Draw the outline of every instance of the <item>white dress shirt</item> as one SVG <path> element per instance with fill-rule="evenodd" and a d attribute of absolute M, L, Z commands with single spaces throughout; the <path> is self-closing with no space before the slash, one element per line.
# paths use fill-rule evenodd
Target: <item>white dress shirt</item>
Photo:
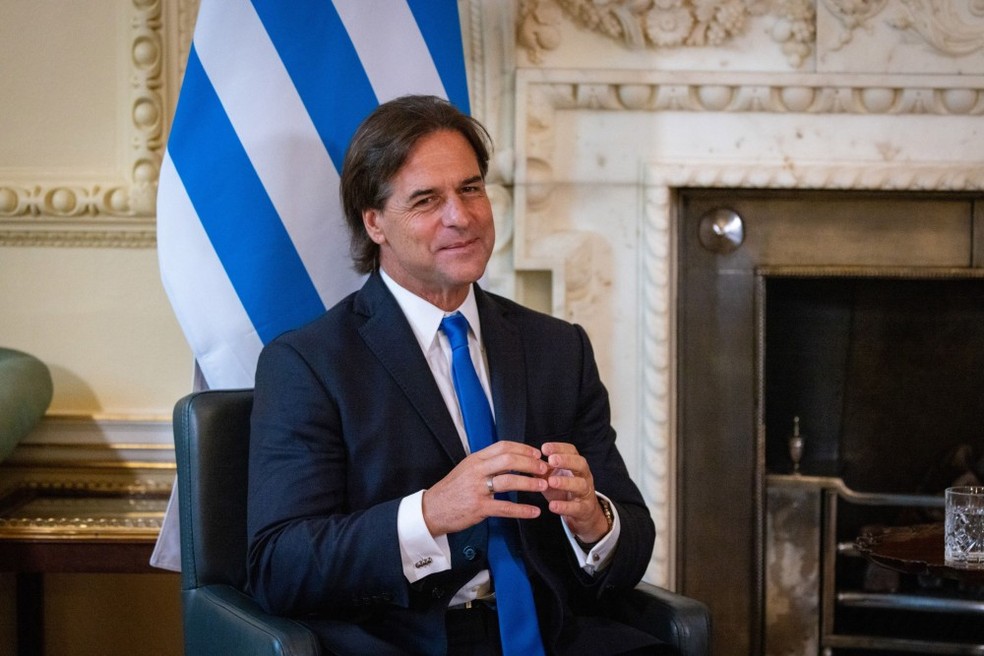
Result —
<path fill-rule="evenodd" d="M 405 314 L 428 364 L 452 418 L 466 453 L 471 453 L 451 374 L 451 349 L 447 338 L 439 328 L 442 319 L 450 314 L 403 288 L 381 270 L 382 278 Z M 432 536 L 423 520 L 422 499 L 423 489 L 401 500 L 398 513 L 398 535 L 405 577 L 412 583 L 429 575 L 452 568 L 447 534 Z M 620 532 L 620 525 L 617 512 L 612 504 L 614 519 L 612 530 L 587 553 L 582 549 L 565 522 L 558 517 L 581 567 L 590 575 L 604 568 L 610 560 Z M 467 298 L 457 311 L 462 313 L 469 322 L 469 350 L 481 384 L 492 406 L 488 378 L 488 371 L 474 289 L 470 288 Z M 452 598 L 450 606 L 490 595 L 491 587 L 489 574 L 486 570 L 479 573 Z M 523 436 L 512 436 L 519 442 Z"/>

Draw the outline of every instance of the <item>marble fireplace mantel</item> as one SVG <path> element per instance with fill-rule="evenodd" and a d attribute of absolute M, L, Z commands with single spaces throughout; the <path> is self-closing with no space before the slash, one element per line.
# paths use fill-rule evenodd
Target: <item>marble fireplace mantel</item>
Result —
<path fill-rule="evenodd" d="M 621 449 L 652 510 L 659 532 L 647 580 L 669 587 L 675 585 L 675 354 L 676 296 L 674 190 L 683 187 L 880 190 L 979 190 L 984 188 L 984 15 L 971 16 L 977 23 L 952 21 L 955 3 L 795 1 L 768 4 L 744 2 L 572 2 L 468 3 L 474 109 L 491 128 L 498 147 L 494 177 L 500 237 L 489 284 L 506 294 L 543 300 L 545 310 L 583 324 L 591 334 L 611 398 Z M 722 35 L 720 43 L 655 43 L 647 31 L 672 12 L 697 20 L 703 8 L 742 13 L 742 27 Z M 619 15 L 624 31 L 609 29 Z"/>

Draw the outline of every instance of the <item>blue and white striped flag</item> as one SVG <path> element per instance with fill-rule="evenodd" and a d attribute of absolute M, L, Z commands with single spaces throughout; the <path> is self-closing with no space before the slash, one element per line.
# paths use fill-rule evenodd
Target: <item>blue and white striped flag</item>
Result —
<path fill-rule="evenodd" d="M 251 387 L 256 360 L 262 345 L 283 331 L 313 319 L 358 284 L 348 253 L 348 236 L 340 211 L 337 182 L 345 150 L 356 127 L 379 103 L 407 93 L 427 93 L 447 98 L 467 113 L 469 104 L 456 0 L 203 0 L 159 181 L 158 204 L 158 243 L 162 278 L 176 315 L 210 388 Z"/>
<path fill-rule="evenodd" d="M 157 217 L 159 259 L 163 284 L 208 388 L 252 387 L 256 362 L 263 343 L 316 317 L 359 284 L 348 252 L 349 236 L 342 217 L 338 192 L 339 175 L 346 147 L 357 126 L 379 103 L 411 92 L 444 96 L 466 113 L 469 104 L 457 0 L 202 0 L 191 48 L 159 180 Z M 169 510 L 152 564 L 170 569 L 180 568 L 175 512 Z"/>

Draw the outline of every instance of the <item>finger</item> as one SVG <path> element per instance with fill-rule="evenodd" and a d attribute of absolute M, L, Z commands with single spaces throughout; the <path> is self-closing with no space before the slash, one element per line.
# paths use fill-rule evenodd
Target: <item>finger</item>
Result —
<path fill-rule="evenodd" d="M 547 442 L 541 445 L 541 450 L 545 456 L 549 456 L 553 454 L 562 454 L 566 453 L 571 454 L 577 454 L 578 452 L 575 446 L 572 444 L 564 442 Z"/>
<path fill-rule="evenodd" d="M 538 457 L 532 457 L 528 455 L 515 453 L 505 453 L 490 457 L 486 454 L 482 459 L 481 470 L 487 475 L 494 475 L 509 472 L 516 472 L 538 477 L 548 476 L 550 467 Z"/>
<path fill-rule="evenodd" d="M 594 510 L 593 506 L 581 499 L 575 501 L 553 500 L 548 503 L 548 508 L 550 512 L 566 519 L 572 524 L 572 528 L 576 530 L 582 525 L 590 522 L 594 515 Z"/>
<path fill-rule="evenodd" d="M 495 492 L 543 492 L 547 490 L 548 486 L 547 480 L 538 477 L 521 475 L 509 473 L 504 473 L 489 477 Z"/>
<path fill-rule="evenodd" d="M 517 503 L 506 500 L 492 500 L 488 506 L 487 517 L 497 517 L 523 519 L 532 519 L 538 517 L 541 513 L 540 508 L 534 505 L 528 504 Z"/>
<path fill-rule="evenodd" d="M 584 457 L 578 454 L 553 454 L 548 457 L 546 462 L 552 470 L 551 475 L 584 477 L 588 475 L 589 471 L 589 467 Z"/>
<path fill-rule="evenodd" d="M 583 504 L 577 501 L 558 499 L 553 499 L 548 504 L 549 510 L 553 513 L 565 517 L 577 517 L 584 512 Z"/>
<path fill-rule="evenodd" d="M 532 446 L 518 442 L 505 440 L 495 442 L 491 445 L 475 453 L 487 458 L 494 457 L 499 455 L 510 454 L 535 458 L 539 459 L 544 455 L 540 450 Z"/>
<path fill-rule="evenodd" d="M 592 487 L 586 479 L 582 477 L 557 475 L 552 475 L 547 478 L 547 482 L 551 490 L 554 490 L 567 493 L 571 497 L 581 497 L 588 496 L 592 491 Z"/>

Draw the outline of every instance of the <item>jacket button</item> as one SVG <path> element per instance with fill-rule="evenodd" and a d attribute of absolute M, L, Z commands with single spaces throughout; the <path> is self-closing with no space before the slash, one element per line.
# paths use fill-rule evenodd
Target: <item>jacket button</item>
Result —
<path fill-rule="evenodd" d="M 440 599 L 444 594 L 444 589 L 441 587 L 436 587 L 431 590 L 432 597 L 436 599 Z"/>
<path fill-rule="evenodd" d="M 467 546 L 463 551 L 463 554 L 467 560 L 472 561 L 477 557 L 477 553 L 475 548 L 471 546 Z"/>

